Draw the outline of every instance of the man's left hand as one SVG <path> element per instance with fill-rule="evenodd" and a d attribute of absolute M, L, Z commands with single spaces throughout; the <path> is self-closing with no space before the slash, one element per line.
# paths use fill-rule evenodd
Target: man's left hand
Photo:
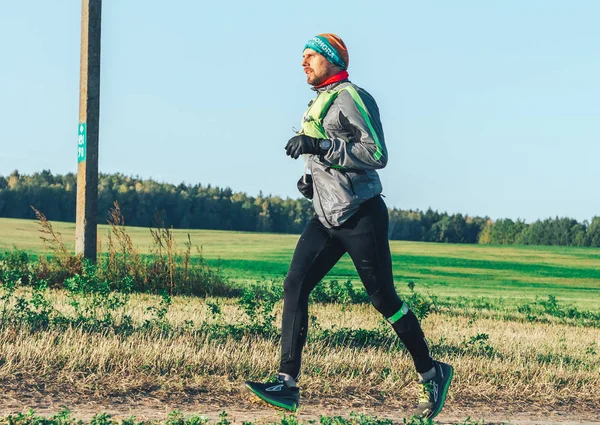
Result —
<path fill-rule="evenodd" d="M 296 160 L 301 154 L 319 154 L 323 152 L 319 144 L 320 139 L 315 138 L 305 135 L 296 135 L 289 140 L 285 148 L 286 150 L 286 154 Z"/>

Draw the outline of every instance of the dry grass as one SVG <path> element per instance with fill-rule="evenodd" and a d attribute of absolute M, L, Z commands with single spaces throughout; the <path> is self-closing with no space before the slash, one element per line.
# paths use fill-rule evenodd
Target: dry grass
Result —
<path fill-rule="evenodd" d="M 255 337 L 244 337 L 240 342 L 233 339 L 217 340 L 193 332 L 202 322 L 219 320 L 223 323 L 238 323 L 246 317 L 230 300 L 207 300 L 221 303 L 223 313 L 219 319 L 211 316 L 205 300 L 191 297 L 175 297 L 166 318 L 173 327 L 183 327 L 180 332 L 137 331 L 128 336 L 105 333 L 89 333 L 76 329 L 29 332 L 22 327 L 6 325 L 0 331 L 0 379 L 5 390 L 24 393 L 61 394 L 67 397 L 91 396 L 96 397 L 143 395 L 168 398 L 201 394 L 206 397 L 238 396 L 243 379 L 264 379 L 277 370 L 279 351 L 278 341 Z M 453 317 L 442 314 L 431 314 L 422 323 L 437 358 L 455 365 L 456 375 L 448 403 L 463 408 L 480 405 L 527 405 L 529 410 L 576 408 L 593 413 L 600 401 L 600 329 L 564 325 L 523 323 L 481 318 Z M 359 406 L 375 405 L 384 401 L 389 406 L 407 407 L 415 401 L 416 377 L 409 356 L 395 346 L 357 348 L 320 342 L 309 342 L 305 350 L 302 383 L 303 397 L 334 401 L 339 398 Z M 378 327 L 381 319 L 374 309 L 363 305 L 347 306 L 314 304 L 311 311 L 322 329 L 341 327 L 373 329 Z M 138 325 L 148 318 L 147 306 L 160 304 L 160 298 L 148 295 L 132 295 L 127 311 Z M 58 309 L 69 311 L 68 300 L 63 292 L 53 290 L 50 297 Z M 478 335 L 488 335 L 480 342 L 471 342 Z"/>

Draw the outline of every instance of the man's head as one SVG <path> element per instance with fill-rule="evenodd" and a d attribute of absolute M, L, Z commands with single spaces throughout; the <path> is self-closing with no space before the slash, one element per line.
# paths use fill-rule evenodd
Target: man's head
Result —
<path fill-rule="evenodd" d="M 336 34 L 319 34 L 308 41 L 304 47 L 302 65 L 307 76 L 307 82 L 313 86 L 317 86 L 330 77 L 342 71 L 347 69 L 349 61 L 348 51 L 343 41 Z"/>

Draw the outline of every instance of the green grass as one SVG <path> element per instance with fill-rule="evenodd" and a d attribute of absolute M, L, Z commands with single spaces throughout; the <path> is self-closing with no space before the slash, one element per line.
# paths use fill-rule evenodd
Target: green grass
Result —
<path fill-rule="evenodd" d="M 516 246 L 460 245 L 391 241 L 391 247 L 393 256 L 394 276 L 400 290 L 405 292 L 406 282 L 413 281 L 418 287 L 441 297 L 502 298 L 506 304 L 517 304 L 540 297 L 554 296 L 562 303 L 571 304 L 583 310 L 599 311 L 598 295 L 600 288 L 600 248 Z M 224 276 L 240 281 L 283 280 L 299 235 L 286 235 L 200 230 L 174 230 L 176 240 L 182 245 L 189 232 L 193 244 L 202 247 L 202 255 L 213 265 L 219 264 Z M 31 220 L 0 219 L 0 251 L 15 247 L 37 254 L 45 253 L 36 222 Z M 350 279 L 361 285 L 350 259 L 346 255 L 329 274 L 327 278 Z M 127 230 L 141 253 L 148 252 L 152 244 L 149 229 L 132 227 Z M 68 248 L 73 250 L 75 227 L 73 223 L 53 223 L 55 229 L 61 233 Z M 108 226 L 99 227 L 101 246 L 105 246 Z"/>

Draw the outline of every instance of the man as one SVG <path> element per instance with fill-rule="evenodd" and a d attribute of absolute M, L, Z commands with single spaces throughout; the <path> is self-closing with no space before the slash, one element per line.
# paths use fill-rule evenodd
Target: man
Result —
<path fill-rule="evenodd" d="M 309 83 L 319 95 L 310 103 L 302 122 L 302 130 L 286 144 L 286 154 L 295 159 L 305 155 L 310 172 L 299 179 L 298 187 L 304 196 L 312 199 L 316 215 L 307 225 L 298 242 L 284 285 L 284 297 L 280 367 L 276 382 L 265 383 L 245 382 L 250 391 L 268 403 L 294 412 L 299 405 L 299 391 L 297 383 L 300 372 L 302 350 L 307 336 L 309 294 L 345 253 L 349 254 L 374 306 L 389 322 L 410 353 L 417 371 L 421 378 L 422 392 L 416 414 L 434 418 L 442 409 L 453 374 L 452 366 L 431 359 L 429 349 L 417 318 L 407 305 L 399 299 L 394 286 L 391 257 L 388 238 L 388 210 L 381 197 L 382 186 L 376 170 L 386 166 L 388 159 L 378 108 L 373 98 L 365 90 L 349 82 L 347 69 L 349 58 L 345 43 L 335 34 L 321 34 L 308 41 L 304 48 L 302 64 Z"/>

